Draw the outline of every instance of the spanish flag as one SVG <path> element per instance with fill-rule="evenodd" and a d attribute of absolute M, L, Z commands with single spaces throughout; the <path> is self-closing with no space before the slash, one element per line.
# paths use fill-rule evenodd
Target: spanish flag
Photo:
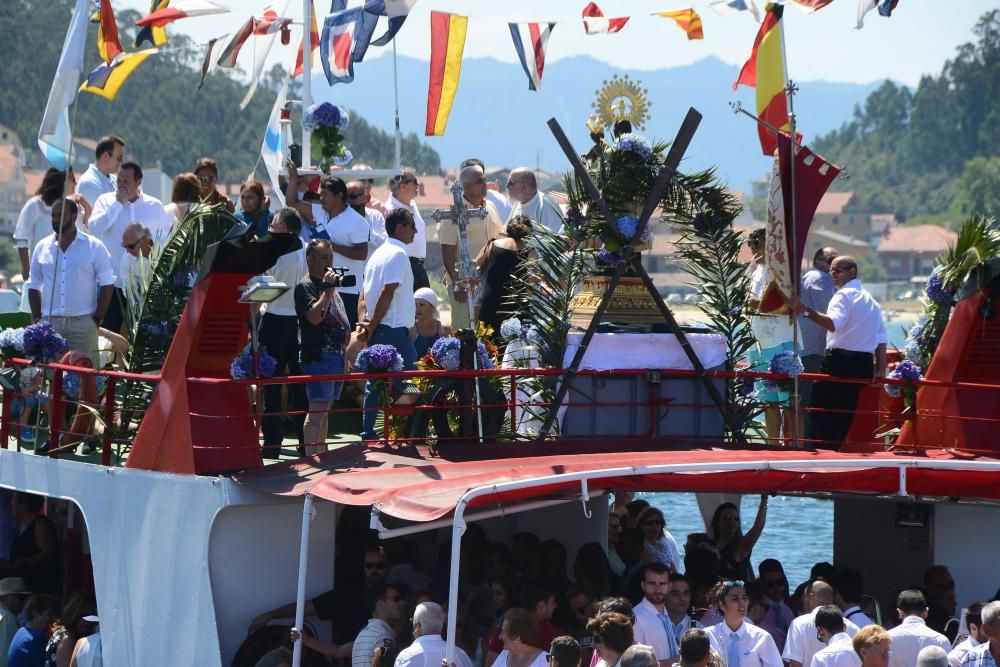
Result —
<path fill-rule="evenodd" d="M 785 132 L 791 132 L 787 102 L 787 79 L 785 71 L 782 25 L 783 6 L 779 4 L 769 4 L 766 8 L 766 13 L 755 40 L 751 55 L 743 66 L 737 80 L 733 85 L 734 90 L 741 84 L 756 88 L 756 107 L 758 118 Z M 773 156 L 778 144 L 774 132 L 758 124 L 758 131 L 763 153 L 768 156 Z"/>
<path fill-rule="evenodd" d="M 699 40 L 704 39 L 702 23 L 700 16 L 693 8 L 677 10 L 657 12 L 652 15 L 671 19 L 683 30 L 685 31 L 689 40 Z"/>
<path fill-rule="evenodd" d="M 129 76 L 147 57 L 158 52 L 158 48 L 151 48 L 136 52 L 128 53 L 121 52 L 111 63 L 103 63 L 92 71 L 79 90 L 100 96 L 110 101 L 114 100 L 120 88 Z"/>
<path fill-rule="evenodd" d="M 320 45 L 320 36 L 314 3 L 310 0 L 310 14 L 311 20 L 310 43 L 310 54 L 309 61 L 311 72 L 312 60 L 312 51 L 315 51 Z M 305 69 L 304 62 L 304 36 L 298 48 L 295 67 L 293 71 L 293 77 L 297 77 L 301 75 Z"/>
<path fill-rule="evenodd" d="M 161 46 L 167 42 L 167 34 L 164 26 L 149 25 L 145 25 L 137 33 L 134 42 L 134 48 L 139 48 L 143 43 L 147 42 L 154 46 Z M 153 14 L 160 10 L 168 8 L 170 0 L 151 0 L 149 14 Z"/>
<path fill-rule="evenodd" d="M 448 118 L 458 87 L 468 21 L 468 17 L 437 11 L 431 11 L 431 46 L 430 77 L 425 135 L 430 136 L 440 136 L 444 134 Z"/>
<path fill-rule="evenodd" d="M 105 63 L 111 63 L 119 54 L 123 52 L 113 11 L 110 4 L 110 0 L 101 0 L 99 14 L 99 25 L 97 39 L 97 45 L 100 56 Z"/>

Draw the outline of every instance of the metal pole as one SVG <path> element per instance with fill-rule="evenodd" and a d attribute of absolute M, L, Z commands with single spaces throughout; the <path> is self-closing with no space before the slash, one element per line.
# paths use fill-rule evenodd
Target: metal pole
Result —
<path fill-rule="evenodd" d="M 401 160 L 401 135 L 399 111 L 398 77 L 397 66 L 397 50 L 394 36 L 392 40 L 393 54 L 393 84 L 394 94 L 395 116 L 394 158 L 394 169 L 396 173 L 402 173 Z"/>
<path fill-rule="evenodd" d="M 303 0 L 303 75 L 302 98 L 303 114 L 313 103 L 311 84 L 312 68 L 312 47 L 311 28 L 312 0 Z M 312 165 L 311 146 L 311 131 L 302 126 L 302 166 L 307 167 Z"/>
<path fill-rule="evenodd" d="M 459 571 L 459 564 L 461 540 L 466 528 L 466 523 L 463 516 L 467 501 L 464 497 L 456 504 L 452 528 L 452 539 L 450 561 L 447 619 L 446 662 L 448 666 L 455 664 L 455 646 L 457 627 L 458 599 Z"/>
<path fill-rule="evenodd" d="M 302 654 L 302 640 L 301 636 L 304 620 L 305 590 L 308 561 L 308 551 L 310 527 L 313 510 L 313 496 L 306 492 L 304 500 L 301 532 L 296 601 L 296 606 L 294 626 L 300 631 L 300 636 L 293 646 L 292 667 L 300 667 Z"/>

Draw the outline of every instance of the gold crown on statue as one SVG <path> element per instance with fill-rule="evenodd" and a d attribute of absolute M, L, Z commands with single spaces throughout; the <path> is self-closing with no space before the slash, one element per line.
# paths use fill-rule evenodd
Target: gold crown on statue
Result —
<path fill-rule="evenodd" d="M 648 90 L 642 87 L 639 81 L 630 79 L 627 74 L 622 77 L 615 75 L 609 80 L 605 80 L 601 88 L 595 91 L 596 97 L 592 105 L 595 112 L 588 120 L 588 127 L 593 133 L 595 125 L 610 129 L 618 122 L 627 120 L 637 129 L 642 130 L 650 118 L 649 109 L 652 105 L 648 98 Z"/>

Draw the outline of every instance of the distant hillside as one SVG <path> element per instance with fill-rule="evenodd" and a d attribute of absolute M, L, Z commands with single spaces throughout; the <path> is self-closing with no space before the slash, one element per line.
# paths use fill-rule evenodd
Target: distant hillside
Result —
<path fill-rule="evenodd" d="M 267 74 L 249 106 L 241 112 L 238 105 L 246 90 L 245 83 L 231 78 L 217 68 L 201 90 L 197 90 L 202 54 L 185 36 L 174 33 L 160 53 L 150 58 L 132 74 L 113 103 L 87 93 L 79 94 L 75 128 L 76 136 L 96 138 L 111 132 L 126 138 L 129 152 L 141 163 L 151 165 L 159 161 L 167 174 L 190 170 L 198 158 L 208 154 L 218 159 L 224 181 L 244 179 L 257 162 L 264 129 L 281 80 L 280 70 Z M 33 148 L 74 3 L 69 0 L 0 0 L 0 23 L 8 32 L 8 39 L 0 40 L 0 91 L 0 122 L 17 130 L 27 150 Z M 366 124 L 362 115 L 353 114 L 346 140 L 357 160 L 383 165 L 390 164 L 394 146 L 390 135 L 378 127 L 391 128 L 391 123 Z M 441 163 L 436 153 L 411 133 L 403 143 L 403 160 L 423 172 L 438 172 Z M 124 46 L 131 48 L 137 12 L 125 11 L 116 13 Z M 96 27 L 91 25 L 86 54 L 86 67 L 96 67 Z"/>
<path fill-rule="evenodd" d="M 738 69 L 711 57 L 689 66 L 653 71 L 622 71 L 588 57 L 574 57 L 547 64 L 541 92 L 529 92 L 521 66 L 488 59 L 465 59 L 460 84 L 445 136 L 425 139 L 439 153 L 445 166 L 454 166 L 467 157 L 478 156 L 490 165 L 537 165 L 546 170 L 563 171 L 568 165 L 544 122 L 550 117 L 556 117 L 579 149 L 584 151 L 589 141 L 585 125 L 597 87 L 617 72 L 640 80 L 650 93 L 653 121 L 646 131 L 650 137 L 671 140 L 689 106 L 695 106 L 705 117 L 687 156 L 692 169 L 718 165 L 719 175 L 735 188 L 748 189 L 751 180 L 763 176 L 770 167 L 769 160 L 761 155 L 752 121 L 732 113 L 727 103 L 737 98 L 753 110 L 753 91 L 742 87 L 737 94 L 730 91 Z M 314 79 L 316 94 L 357 109 L 376 126 L 392 127 L 392 58 L 383 57 L 357 64 L 355 83 L 328 88 L 322 74 Z M 878 84 L 861 85 L 802 81 L 796 103 L 801 128 L 808 140 L 839 127 Z M 399 57 L 400 116 L 403 130 L 422 132 L 425 122 L 429 63 L 406 57 Z"/>
<path fill-rule="evenodd" d="M 915 92 L 887 81 L 855 108 L 851 120 L 816 143 L 817 150 L 848 165 L 851 179 L 835 182 L 834 189 L 855 191 L 861 206 L 870 210 L 895 212 L 899 217 L 922 221 L 955 221 L 975 211 L 996 210 L 1000 193 L 1000 10 L 993 10 L 983 15 L 974 31 L 979 41 L 961 46 L 954 59 L 945 63 L 939 76 L 924 76 Z"/>

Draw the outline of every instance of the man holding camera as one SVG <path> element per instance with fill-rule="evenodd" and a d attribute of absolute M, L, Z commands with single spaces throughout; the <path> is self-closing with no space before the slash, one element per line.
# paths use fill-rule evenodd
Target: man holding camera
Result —
<path fill-rule="evenodd" d="M 344 304 L 336 289 L 340 280 L 337 272 L 332 267 L 334 252 L 330 241 L 323 239 L 311 240 L 306 249 L 307 276 L 295 286 L 294 295 L 295 309 L 298 319 L 301 343 L 300 364 L 303 373 L 307 375 L 330 375 L 344 372 L 344 350 L 350 336 L 351 328 Z M 325 451 L 328 412 L 333 401 L 339 397 L 343 382 L 327 380 L 308 383 L 305 389 L 310 408 L 304 423 L 304 453 L 310 455 Z"/>

